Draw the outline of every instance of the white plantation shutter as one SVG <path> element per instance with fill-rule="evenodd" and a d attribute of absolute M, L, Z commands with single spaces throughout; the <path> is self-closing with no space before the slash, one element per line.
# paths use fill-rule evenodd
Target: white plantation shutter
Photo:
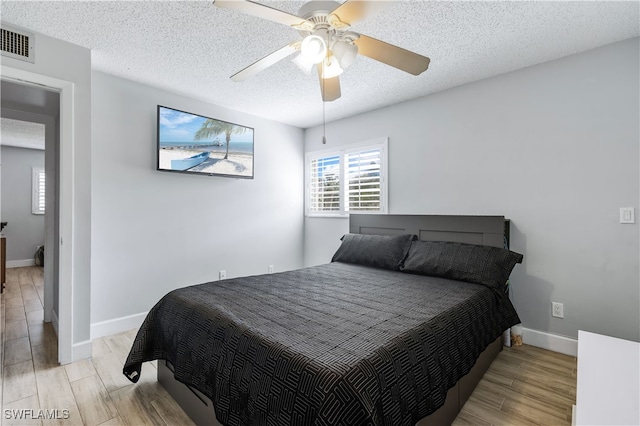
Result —
<path fill-rule="evenodd" d="M 340 165 L 341 163 L 339 155 L 331 155 L 333 156 L 322 157 L 310 160 L 310 184 L 309 188 L 310 196 L 309 212 L 339 212 L 341 207 L 340 204 Z"/>
<path fill-rule="evenodd" d="M 346 211 L 380 211 L 381 207 L 381 158 L 382 150 L 379 148 L 362 151 L 351 152 L 346 154 L 345 168 L 347 200 Z"/>
<path fill-rule="evenodd" d="M 341 150 L 325 151 L 307 154 L 305 163 L 307 182 L 307 215 L 314 216 L 341 216 L 353 212 L 361 213 L 366 212 L 383 213 L 387 211 L 386 180 L 387 138 L 362 144 L 346 146 Z"/>
<path fill-rule="evenodd" d="M 33 167 L 32 170 L 32 214 L 45 214 L 45 173 L 43 168 Z"/>

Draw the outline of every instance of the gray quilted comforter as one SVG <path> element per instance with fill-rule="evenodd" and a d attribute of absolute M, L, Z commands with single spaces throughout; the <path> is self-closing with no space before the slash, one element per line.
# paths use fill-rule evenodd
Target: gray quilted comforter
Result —
<path fill-rule="evenodd" d="M 124 367 L 124 374 L 135 382 L 139 377 L 142 362 L 165 358 L 174 365 L 176 379 L 201 391 L 214 402 L 218 420 L 225 425 L 410 425 L 443 405 L 448 389 L 470 370 L 479 354 L 507 328 L 520 322 L 511 302 L 501 293 L 481 285 L 335 262 L 330 264 L 281 273 L 232 279 L 183 288 L 170 292 L 153 307 L 140 329 Z"/>

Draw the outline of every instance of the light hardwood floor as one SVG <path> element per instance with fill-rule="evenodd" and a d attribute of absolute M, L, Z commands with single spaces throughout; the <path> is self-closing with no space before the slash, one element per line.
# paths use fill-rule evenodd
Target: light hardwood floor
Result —
<path fill-rule="evenodd" d="M 43 322 L 43 284 L 42 269 L 38 267 L 13 268 L 7 271 L 7 288 L 1 298 L 0 311 L 0 330 L 4 344 L 0 346 L 0 404 L 2 408 L 0 419 L 2 425 L 25 424 L 47 425 L 51 424 L 72 425 L 185 425 L 193 423 L 157 382 L 155 362 L 144 365 L 140 381 L 134 385 L 122 375 L 122 367 L 135 335 L 135 330 L 97 339 L 93 343 L 93 358 L 62 366 L 57 365 L 57 342 L 52 326 Z M 576 358 L 525 345 L 517 348 L 505 348 L 494 362 L 455 421 L 453 425 L 569 425 L 571 421 L 571 406 L 575 403 L 576 381 Z M 68 410 L 68 419 L 56 420 L 37 419 L 28 421 L 7 418 L 7 410 L 31 409 L 36 416 L 39 410 Z"/>

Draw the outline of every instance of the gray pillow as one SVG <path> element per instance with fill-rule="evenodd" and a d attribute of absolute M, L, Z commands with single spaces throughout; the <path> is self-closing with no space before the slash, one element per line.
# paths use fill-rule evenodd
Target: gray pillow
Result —
<path fill-rule="evenodd" d="M 342 243 L 332 258 L 332 262 L 343 262 L 394 270 L 399 270 L 402 263 L 408 252 L 412 242 L 417 236 L 408 234 L 391 236 L 387 235 L 346 234 L 341 238 Z"/>
<path fill-rule="evenodd" d="M 401 269 L 404 272 L 441 277 L 480 284 L 499 289 L 503 289 L 513 268 L 523 260 L 524 255 L 501 248 L 460 243 L 448 242 L 413 241 L 412 245 Z"/>

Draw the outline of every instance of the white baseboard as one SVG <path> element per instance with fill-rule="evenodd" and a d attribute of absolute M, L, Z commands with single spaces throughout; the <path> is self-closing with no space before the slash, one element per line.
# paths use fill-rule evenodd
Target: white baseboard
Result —
<path fill-rule="evenodd" d="M 146 317 L 147 313 L 146 312 L 109 320 L 90 324 L 90 335 L 92 340 L 98 338 L 110 335 L 140 327 Z"/>
<path fill-rule="evenodd" d="M 577 347 L 578 343 L 577 339 L 574 339 L 563 336 L 531 329 L 523 328 L 523 343 L 572 356 L 577 356 Z"/>
<path fill-rule="evenodd" d="M 7 269 L 12 268 L 35 266 L 35 260 L 33 259 L 26 259 L 24 260 L 20 260 L 6 261 L 6 267 Z"/>
<path fill-rule="evenodd" d="M 71 362 L 92 357 L 92 342 L 89 340 L 81 342 L 72 345 L 72 351 Z M 58 317 L 55 311 L 51 309 L 51 322 L 57 337 L 58 333 L 59 322 Z"/>
<path fill-rule="evenodd" d="M 84 359 L 91 358 L 92 356 L 92 342 L 89 340 L 81 342 L 72 345 L 72 362 Z"/>

